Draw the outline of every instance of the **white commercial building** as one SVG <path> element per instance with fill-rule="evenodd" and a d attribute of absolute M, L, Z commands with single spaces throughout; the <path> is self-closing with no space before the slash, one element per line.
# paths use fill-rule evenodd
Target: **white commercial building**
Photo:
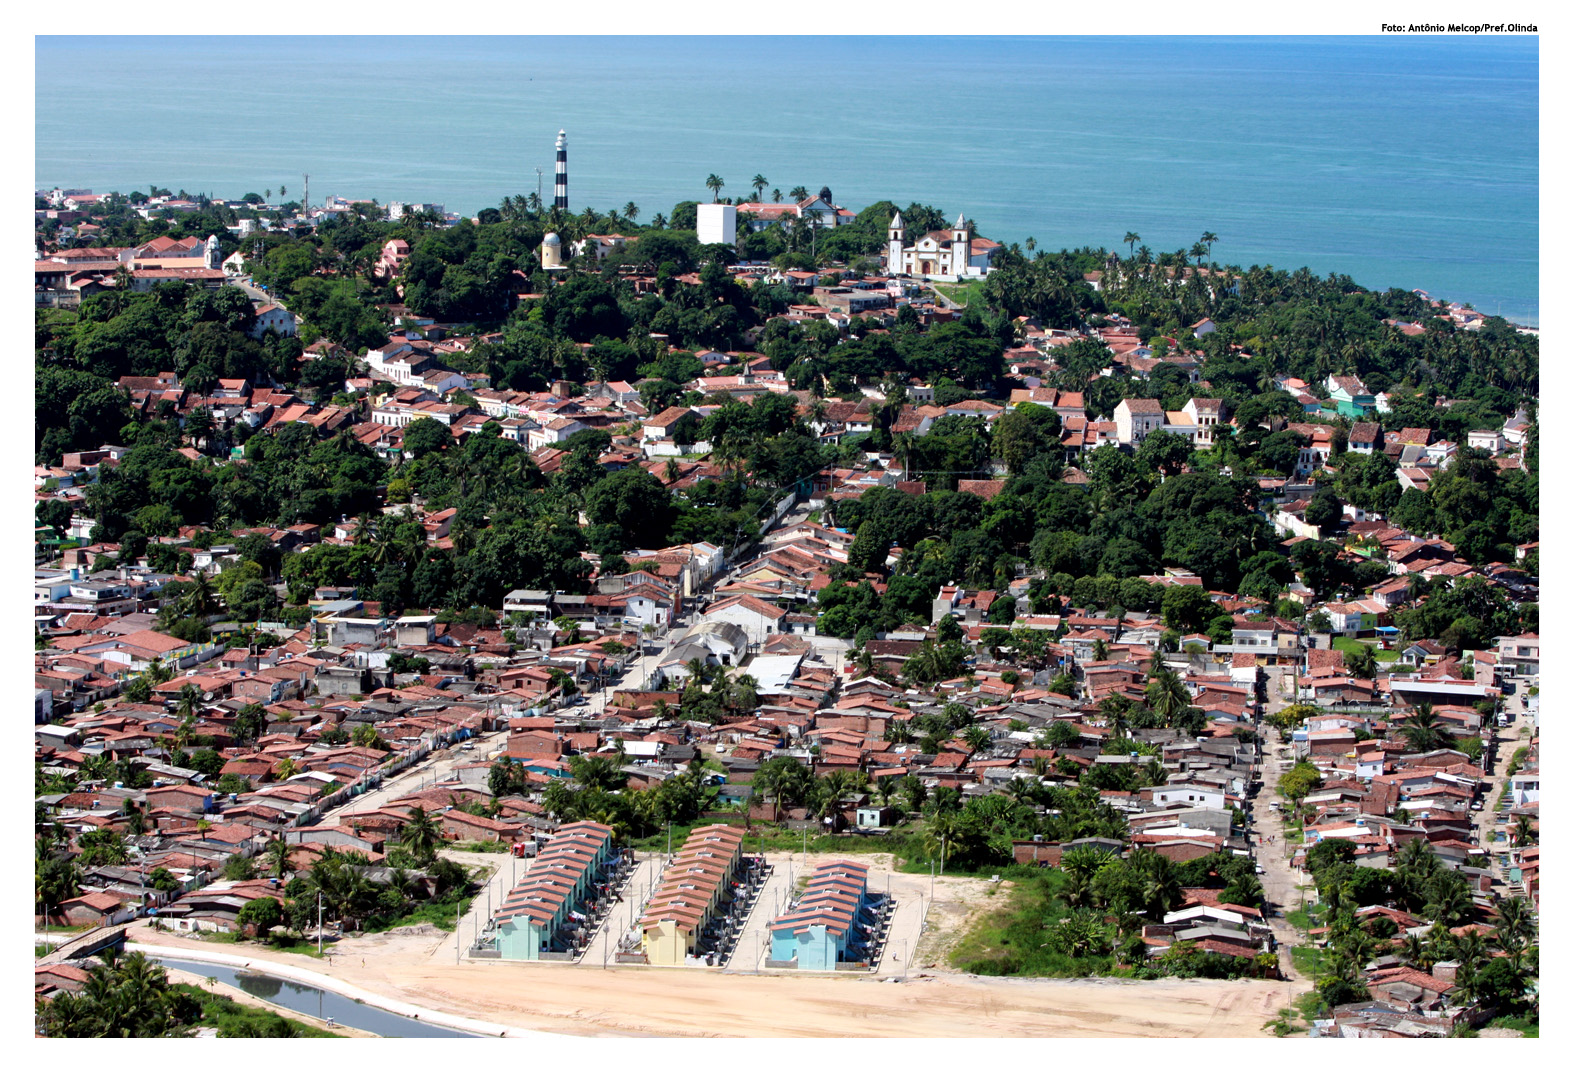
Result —
<path fill-rule="evenodd" d="M 737 206 L 713 203 L 697 205 L 697 230 L 698 240 L 702 245 L 720 243 L 735 246 L 737 235 Z"/>

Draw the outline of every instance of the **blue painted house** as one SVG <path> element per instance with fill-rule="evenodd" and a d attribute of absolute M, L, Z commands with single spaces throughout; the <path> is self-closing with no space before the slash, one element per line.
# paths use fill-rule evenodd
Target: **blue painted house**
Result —
<path fill-rule="evenodd" d="M 850 861 L 837 861 L 821 865 L 813 875 L 803 896 L 792 909 L 770 923 L 772 962 L 793 962 L 800 969 L 826 971 L 835 970 L 839 962 L 862 960 L 870 937 L 878 926 L 876 900 L 867 890 L 867 866 Z"/>

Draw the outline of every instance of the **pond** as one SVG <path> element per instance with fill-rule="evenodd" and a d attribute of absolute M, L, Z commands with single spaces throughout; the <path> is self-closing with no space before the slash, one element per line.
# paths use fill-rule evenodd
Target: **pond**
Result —
<path fill-rule="evenodd" d="M 244 969 L 172 958 L 160 957 L 155 959 L 165 966 L 232 985 L 254 996 L 298 1012 L 386 1037 L 476 1038 L 474 1034 L 429 1024 L 353 1000 L 335 992 Z"/>

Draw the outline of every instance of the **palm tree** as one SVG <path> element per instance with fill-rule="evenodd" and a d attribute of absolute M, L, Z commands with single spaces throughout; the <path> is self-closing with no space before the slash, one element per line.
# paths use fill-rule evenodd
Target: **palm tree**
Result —
<path fill-rule="evenodd" d="M 1423 937 L 1415 934 L 1407 934 L 1398 942 L 1397 953 L 1407 964 L 1425 971 L 1429 971 L 1436 958 Z"/>
<path fill-rule="evenodd" d="M 809 194 L 807 188 L 801 185 L 792 188 L 788 193 L 788 197 L 795 202 L 800 202 L 808 198 Z"/>
<path fill-rule="evenodd" d="M 759 201 L 763 195 L 763 190 L 768 184 L 768 180 L 761 174 L 757 173 L 750 182 L 755 194 L 754 201 Z"/>
<path fill-rule="evenodd" d="M 1497 906 L 1497 933 L 1499 945 L 1510 952 L 1521 948 L 1535 938 L 1536 926 L 1533 908 L 1526 898 L 1516 896 L 1505 899 Z"/>
<path fill-rule="evenodd" d="M 1430 902 L 1423 908 L 1423 912 L 1430 918 L 1446 927 L 1456 926 L 1459 922 L 1469 916 L 1473 908 L 1473 901 L 1463 882 L 1440 887 Z"/>
<path fill-rule="evenodd" d="M 428 813 L 419 806 L 412 808 L 400 833 L 400 843 L 422 864 L 430 863 L 436 857 L 436 848 L 442 840 L 441 830 L 436 817 Z"/>
<path fill-rule="evenodd" d="M 635 203 L 631 201 L 623 206 L 622 215 L 632 223 L 636 220 L 640 212 L 639 206 Z"/>
<path fill-rule="evenodd" d="M 289 845 L 278 837 L 268 843 L 264 851 L 264 855 L 271 867 L 275 878 L 282 879 L 289 865 L 291 850 Z"/>
<path fill-rule="evenodd" d="M 754 791 L 769 799 L 773 798 L 776 811 L 780 814 L 785 801 L 800 801 L 809 788 L 811 778 L 807 769 L 797 761 L 788 756 L 769 760 L 758 769 L 753 782 Z"/>
<path fill-rule="evenodd" d="M 1174 727 L 1190 707 L 1191 697 L 1181 676 L 1165 668 L 1150 679 L 1145 691 L 1149 705 L 1167 727 Z"/>
<path fill-rule="evenodd" d="M 1538 844 L 1539 840 L 1537 829 L 1538 825 L 1536 819 L 1528 815 L 1521 815 L 1516 818 L 1512 834 L 1513 838 L 1513 844 L 1518 847 L 1524 847 Z"/>
<path fill-rule="evenodd" d="M 1133 231 L 1127 231 L 1122 239 L 1128 243 L 1129 255 L 1134 256 L 1134 247 L 1137 242 L 1141 241 L 1141 236 Z"/>
<path fill-rule="evenodd" d="M 713 674 L 713 669 L 702 659 L 697 657 L 688 661 L 685 665 L 690 681 L 703 684 L 709 681 Z"/>
<path fill-rule="evenodd" d="M 666 229 L 667 224 L 667 220 L 663 214 L 658 213 L 651 221 L 651 227 L 658 230 Z"/>
<path fill-rule="evenodd" d="M 1429 703 L 1423 702 L 1418 704 L 1413 712 L 1401 725 L 1400 729 L 1410 748 L 1417 752 L 1425 752 L 1453 745 L 1453 736 L 1441 726 Z"/>
<path fill-rule="evenodd" d="M 991 736 L 988 728 L 981 725 L 976 724 L 965 728 L 961 736 L 972 752 L 976 753 L 985 747 L 990 742 Z"/>
<path fill-rule="evenodd" d="M 1108 851 L 1082 846 L 1065 852 L 1061 858 L 1059 867 L 1065 872 L 1069 881 L 1065 893 L 1066 901 L 1073 906 L 1079 906 L 1085 903 L 1091 894 L 1092 879 L 1097 872 L 1114 858 Z"/>
<path fill-rule="evenodd" d="M 1212 244 L 1218 241 L 1218 236 L 1214 233 L 1210 231 L 1205 231 L 1200 238 L 1201 243 L 1206 247 L 1205 254 L 1208 260 L 1211 262 L 1211 248 Z"/>
<path fill-rule="evenodd" d="M 710 189 L 713 195 L 713 202 L 719 202 L 719 192 L 725 185 L 724 180 L 714 173 L 711 173 L 705 181 L 705 186 Z"/>
<path fill-rule="evenodd" d="M 774 188 L 772 191 L 772 199 L 774 203 L 779 203 L 782 199 L 782 193 L 779 188 Z"/>

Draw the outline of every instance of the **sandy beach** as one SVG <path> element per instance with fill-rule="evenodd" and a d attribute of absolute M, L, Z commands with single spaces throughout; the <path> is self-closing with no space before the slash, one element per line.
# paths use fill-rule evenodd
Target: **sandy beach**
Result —
<path fill-rule="evenodd" d="M 439 933 L 351 937 L 340 941 L 331 963 L 250 945 L 219 945 L 146 928 L 133 928 L 132 941 L 232 954 L 326 973 L 379 995 L 425 1007 L 524 1029 L 590 1036 L 758 1037 L 1261 1037 L 1263 1024 L 1305 986 L 1279 981 L 1001 979 L 949 972 L 941 955 L 974 915 L 1000 903 L 1006 884 L 990 895 L 988 880 L 943 878 L 936 882 L 930 925 L 904 978 L 884 965 L 879 975 L 756 974 L 749 971 L 478 961 L 455 962 L 453 936 Z M 896 874 L 889 877 L 897 894 L 928 895 L 930 877 Z"/>

